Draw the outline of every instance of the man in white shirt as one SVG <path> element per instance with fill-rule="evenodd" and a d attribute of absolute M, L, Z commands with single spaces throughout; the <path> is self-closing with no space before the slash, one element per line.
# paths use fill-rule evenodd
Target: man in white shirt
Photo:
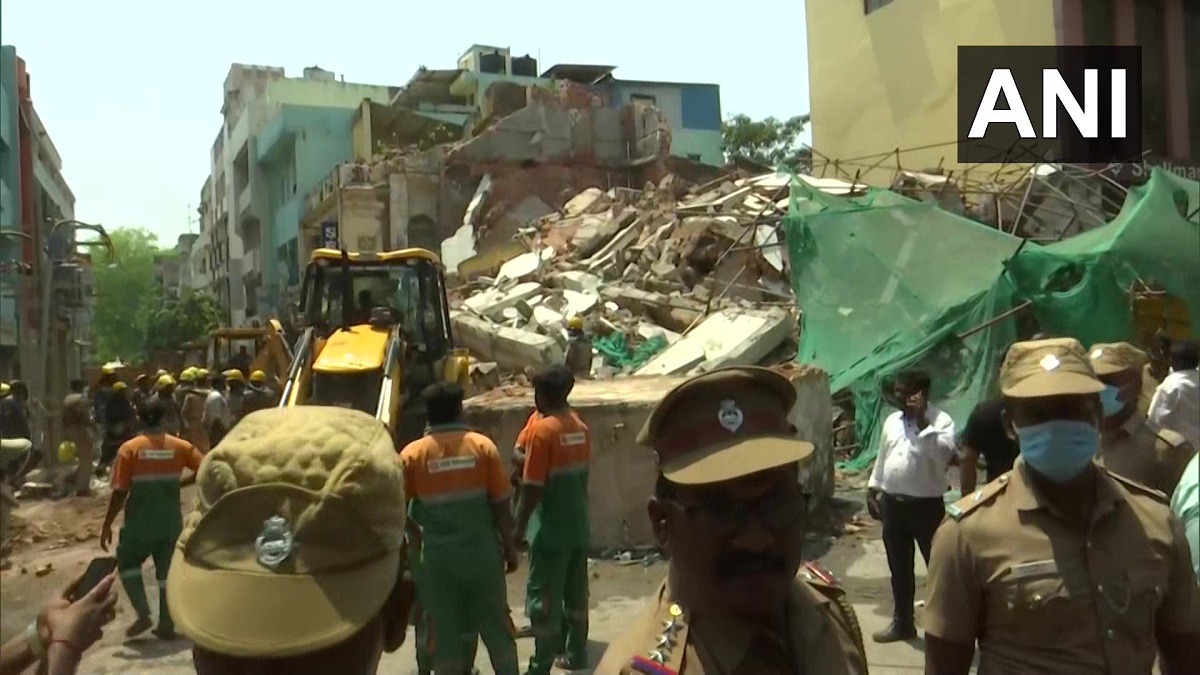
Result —
<path fill-rule="evenodd" d="M 202 422 L 210 440 L 210 447 L 215 447 L 233 425 L 234 421 L 226 396 L 226 384 L 224 374 L 218 373 L 212 379 L 212 391 L 207 394 L 205 401 Z"/>
<path fill-rule="evenodd" d="M 915 577 L 914 568 L 914 548 L 918 548 L 928 565 L 933 536 L 945 514 L 943 496 L 947 489 L 947 469 L 956 452 L 955 425 L 949 415 L 928 405 L 931 382 L 929 374 L 911 369 L 900 374 L 895 385 L 895 394 L 904 407 L 887 418 L 883 425 L 881 444 L 868 485 L 868 509 L 872 517 L 882 521 L 884 542 L 889 566 L 894 604 L 893 621 L 887 629 L 874 634 L 873 639 L 880 643 L 908 640 L 917 636 L 914 618 Z"/>
<path fill-rule="evenodd" d="M 1149 424 L 1155 431 L 1170 430 L 1180 434 L 1195 447 L 1200 448 L 1200 340 L 1178 340 L 1171 345 L 1171 371 L 1157 388 L 1151 401 L 1147 415 Z"/>

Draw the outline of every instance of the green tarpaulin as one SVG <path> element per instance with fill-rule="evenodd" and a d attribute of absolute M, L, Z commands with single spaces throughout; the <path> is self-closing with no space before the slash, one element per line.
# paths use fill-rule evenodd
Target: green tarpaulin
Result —
<path fill-rule="evenodd" d="M 855 397 L 857 434 L 863 448 L 843 469 L 855 470 L 869 466 L 877 449 L 877 425 L 887 411 L 880 397 L 881 383 L 901 369 L 917 365 L 932 373 L 934 404 L 949 412 L 961 426 L 973 405 L 992 393 L 999 358 L 1017 334 L 1017 318 L 1005 318 L 981 330 L 973 330 L 1028 300 L 1043 330 L 1079 338 L 1084 344 L 1132 337 L 1128 289 L 1134 278 L 1155 284 L 1184 301 L 1193 316 L 1200 317 L 1200 228 L 1195 217 L 1185 220 L 1177 204 L 1186 198 L 1190 214 L 1200 200 L 1200 184 L 1156 170 L 1147 185 L 1132 190 L 1120 215 L 1104 226 L 1045 248 L 950 213 L 931 203 L 918 203 L 886 190 L 873 190 L 861 197 L 832 197 L 794 180 L 791 212 L 785 223 L 794 292 L 802 312 L 799 360 L 828 370 L 834 391 L 848 389 Z"/>

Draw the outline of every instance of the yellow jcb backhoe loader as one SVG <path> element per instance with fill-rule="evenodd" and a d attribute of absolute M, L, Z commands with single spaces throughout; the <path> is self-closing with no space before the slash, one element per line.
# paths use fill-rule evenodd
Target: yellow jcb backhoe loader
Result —
<path fill-rule="evenodd" d="M 373 253 L 315 249 L 303 277 L 300 302 L 300 321 L 304 328 L 293 349 L 292 364 L 281 393 L 280 406 L 331 405 L 351 407 L 374 415 L 390 429 L 398 448 L 424 433 L 424 412 L 419 395 L 425 386 L 444 379 L 466 385 L 468 376 L 468 352 L 453 346 L 443 268 L 436 254 L 424 249 L 413 248 L 389 252 Z"/>

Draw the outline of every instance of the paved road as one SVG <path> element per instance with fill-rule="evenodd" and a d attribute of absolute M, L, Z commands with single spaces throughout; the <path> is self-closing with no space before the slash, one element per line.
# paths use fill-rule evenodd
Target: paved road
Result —
<path fill-rule="evenodd" d="M 851 548 L 839 546 L 827 560 L 850 594 L 867 640 L 867 649 L 872 675 L 909 675 L 923 672 L 922 641 L 877 645 L 870 640 L 870 634 L 886 627 L 890 616 L 890 594 L 886 561 L 882 543 L 873 529 L 866 532 L 863 539 L 854 541 Z M 90 675 L 131 675 L 137 673 L 160 675 L 194 675 L 187 642 L 164 644 L 152 639 L 101 647 L 88 657 L 81 672 Z M 613 595 L 597 601 L 591 611 L 591 663 L 597 662 L 608 641 L 620 634 L 642 605 L 643 599 Z M 416 675 L 412 633 L 398 653 L 384 656 L 380 675 Z M 665 572 L 665 565 L 660 563 L 643 570 L 646 580 L 642 587 L 652 586 Z M 532 641 L 527 639 L 517 642 L 523 664 L 531 654 Z M 491 672 L 485 649 L 481 647 L 477 665 L 483 673 Z M 513 601 L 514 619 L 521 625 L 525 619 L 518 602 Z M 924 567 L 918 555 L 919 586 L 924 574 Z M 523 586 L 524 577 L 514 575 L 513 581 Z M 155 594 L 153 582 L 148 579 L 148 592 Z"/>

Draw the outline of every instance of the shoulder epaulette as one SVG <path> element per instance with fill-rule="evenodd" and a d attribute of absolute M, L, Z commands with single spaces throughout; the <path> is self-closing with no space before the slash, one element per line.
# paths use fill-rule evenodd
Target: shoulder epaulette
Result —
<path fill-rule="evenodd" d="M 1146 496 L 1164 504 L 1169 504 L 1169 497 L 1163 492 L 1138 482 L 1116 473 L 1106 468 L 1108 475 L 1116 481 L 1123 487 L 1136 494 Z"/>
<path fill-rule="evenodd" d="M 947 508 L 947 515 L 956 520 L 960 520 L 980 506 L 990 502 L 1005 490 L 1010 479 L 1010 472 L 1006 472 L 969 495 L 965 496 Z"/>
<path fill-rule="evenodd" d="M 814 562 L 805 562 L 800 569 L 798 576 L 823 595 L 831 599 L 835 599 L 845 594 L 844 590 L 840 588 L 840 584 L 833 574 Z"/>
<path fill-rule="evenodd" d="M 1168 429 L 1155 430 L 1155 435 L 1163 442 L 1173 448 L 1177 448 L 1188 443 L 1187 439 L 1182 435 L 1175 431 Z"/>

